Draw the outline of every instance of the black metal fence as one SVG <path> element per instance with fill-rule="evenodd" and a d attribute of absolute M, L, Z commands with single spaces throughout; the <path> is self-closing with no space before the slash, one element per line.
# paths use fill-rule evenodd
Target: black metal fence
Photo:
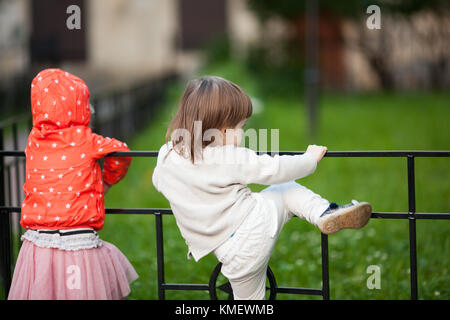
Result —
<path fill-rule="evenodd" d="M 408 219 L 409 223 L 410 280 L 410 295 L 413 300 L 418 299 L 417 256 L 416 221 L 420 219 L 450 219 L 450 213 L 416 213 L 415 186 L 415 170 L 414 166 L 416 157 L 450 157 L 450 151 L 328 151 L 326 157 L 400 157 L 406 159 L 406 169 L 408 180 L 407 186 L 408 194 L 408 212 L 372 212 L 372 218 L 383 219 Z M 212 300 L 217 298 L 217 288 L 229 294 L 229 298 L 233 297 L 229 283 L 217 286 L 216 282 L 220 271 L 220 263 L 215 267 L 208 284 L 166 283 L 164 271 L 164 258 L 163 215 L 173 214 L 170 209 L 147 208 L 106 208 L 106 214 L 151 214 L 155 216 L 156 238 L 158 293 L 159 299 L 165 299 L 165 291 L 170 290 L 203 290 L 208 291 Z M 5 190 L 9 177 L 5 172 L 3 157 L 24 157 L 24 151 L 9 151 L 1 150 L 0 155 L 0 183 L 0 213 L 1 251 L 1 268 L 4 288 L 6 295 L 10 287 L 12 270 L 12 257 L 11 224 L 10 213 L 20 212 L 20 206 L 6 205 Z M 315 295 L 321 296 L 326 300 L 330 299 L 329 278 L 328 236 L 321 233 L 322 283 L 322 288 L 302 288 L 278 286 L 273 273 L 270 269 L 268 271 L 270 298 L 275 299 L 277 294 L 281 293 Z M 158 156 L 158 151 L 129 151 L 127 152 L 117 152 L 109 156 L 146 157 L 154 157 Z M 302 154 L 304 152 L 280 152 L 281 155 Z M 1 143 L 2 133 L 0 128 L 0 150 L 4 148 Z"/>

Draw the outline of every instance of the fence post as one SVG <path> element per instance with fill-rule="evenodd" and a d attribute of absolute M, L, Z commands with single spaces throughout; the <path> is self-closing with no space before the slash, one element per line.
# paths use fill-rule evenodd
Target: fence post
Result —
<path fill-rule="evenodd" d="M 409 231 L 410 253 L 410 272 L 411 294 L 411 300 L 418 300 L 417 273 L 417 256 L 416 233 L 416 219 L 415 214 L 416 210 L 415 195 L 415 181 L 414 156 L 409 154 L 407 158 L 408 180 L 408 195 Z"/>
<path fill-rule="evenodd" d="M 21 196 L 22 192 L 21 187 L 22 186 L 20 176 L 20 165 L 19 167 L 20 162 L 18 157 L 15 157 L 14 162 L 15 170 L 16 196 L 16 203 L 19 207 L 21 203 Z M 16 224 L 13 223 L 15 228 L 17 232 L 17 241 L 18 239 L 17 246 L 18 251 L 19 253 L 22 244 L 21 237 L 21 231 L 20 220 L 21 216 L 20 213 L 13 213 L 19 217 L 15 220 Z M 13 150 L 19 150 L 18 123 L 14 122 L 12 125 L 13 141 Z M 24 172 L 24 181 L 26 176 L 26 172 Z M 26 169 L 25 163 L 24 168 Z M 13 203 L 11 201 L 10 205 Z"/>
<path fill-rule="evenodd" d="M 330 299 L 329 288 L 329 269 L 328 248 L 328 236 L 322 233 L 321 235 L 321 239 L 322 261 L 322 295 L 324 300 L 328 300 Z"/>
<path fill-rule="evenodd" d="M 1 277 L 2 277 L 5 296 L 7 298 L 9 290 L 11 283 L 11 239 L 10 220 L 10 216 L 8 211 L 2 210 L 0 213 L 0 242 L 1 240 L 0 248 L 1 252 L 0 259 L 1 259 L 0 264 Z M 5 195 L 4 162 L 4 158 L 0 156 L 0 206 L 5 206 Z M 3 128 L 0 128 L 0 150 L 4 150 L 3 139 Z"/>
<path fill-rule="evenodd" d="M 156 236 L 157 258 L 157 262 L 158 284 L 158 300 L 165 300 L 165 291 L 163 286 L 165 282 L 164 275 L 164 260 L 163 239 L 162 216 L 162 214 L 158 212 L 159 213 L 155 213 L 156 231 Z"/>

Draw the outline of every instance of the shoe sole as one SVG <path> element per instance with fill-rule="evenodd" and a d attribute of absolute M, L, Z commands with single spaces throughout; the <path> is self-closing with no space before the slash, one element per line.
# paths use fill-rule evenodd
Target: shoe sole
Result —
<path fill-rule="evenodd" d="M 332 214 L 328 217 L 323 219 L 319 222 L 318 226 L 322 233 L 327 234 L 332 234 L 337 232 L 342 229 L 358 229 L 363 227 L 367 224 L 370 219 L 372 211 L 372 208 L 370 204 L 366 202 L 362 202 L 348 208 L 343 209 L 339 212 Z"/>

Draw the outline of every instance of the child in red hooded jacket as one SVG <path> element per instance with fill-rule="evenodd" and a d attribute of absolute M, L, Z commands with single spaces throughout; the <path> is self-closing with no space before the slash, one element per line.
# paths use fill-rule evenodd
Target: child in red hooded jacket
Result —
<path fill-rule="evenodd" d="M 118 182 L 126 175 L 131 159 L 124 157 L 106 157 L 102 171 L 97 160 L 112 152 L 129 150 L 126 144 L 112 138 L 105 138 L 92 132 L 89 126 L 91 116 L 88 87 L 80 78 L 59 69 L 47 69 L 40 72 L 33 80 L 31 86 L 31 103 L 33 119 L 33 127 L 29 135 L 25 151 L 26 157 L 26 181 L 24 186 L 25 198 L 22 204 L 21 215 L 21 226 L 28 229 L 22 237 L 23 242 L 16 265 L 8 299 L 122 299 L 130 293 L 129 283 L 138 278 L 135 270 L 123 254 L 113 245 L 100 239 L 96 231 L 102 229 L 104 221 L 104 194 L 110 186 Z"/>

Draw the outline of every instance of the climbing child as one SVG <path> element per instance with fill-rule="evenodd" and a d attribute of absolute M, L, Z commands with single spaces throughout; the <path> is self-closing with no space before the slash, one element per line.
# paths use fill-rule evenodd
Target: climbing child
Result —
<path fill-rule="evenodd" d="M 22 204 L 20 224 L 27 230 L 22 237 L 23 241 L 15 268 L 8 299 L 122 299 L 130 293 L 129 283 L 138 278 L 135 270 L 123 254 L 113 245 L 100 239 L 96 231 L 102 229 L 104 222 L 104 193 L 126 175 L 131 159 L 126 157 L 105 157 L 103 171 L 97 161 L 112 152 L 129 150 L 125 143 L 112 138 L 105 138 L 92 132 L 89 126 L 91 116 L 88 87 L 80 78 L 59 69 L 47 69 L 40 72 L 33 80 L 31 86 L 31 105 L 33 121 L 33 127 L 29 135 L 25 151 L 26 157 L 26 181 L 24 185 L 25 198 Z"/>
<path fill-rule="evenodd" d="M 303 155 L 283 156 L 258 155 L 255 151 L 239 146 L 242 138 L 242 128 L 252 113 L 252 104 L 247 94 L 235 84 L 219 77 L 205 77 L 189 82 L 182 97 L 178 111 L 169 126 L 166 137 L 166 143 L 161 147 L 153 177 L 153 184 L 169 201 L 179 229 L 188 246 L 188 257 L 192 256 L 197 261 L 212 251 L 223 265 L 221 271 L 230 281 L 235 299 L 264 299 L 267 266 L 273 247 L 284 224 L 295 215 L 315 225 L 325 234 L 331 234 L 345 228 L 361 228 L 368 222 L 371 215 L 371 207 L 369 203 L 356 201 L 342 206 L 331 203 L 294 181 L 313 173 L 327 151 L 326 147 L 310 145 Z M 252 184 L 271 185 L 259 193 L 252 192 L 247 185 Z"/>

